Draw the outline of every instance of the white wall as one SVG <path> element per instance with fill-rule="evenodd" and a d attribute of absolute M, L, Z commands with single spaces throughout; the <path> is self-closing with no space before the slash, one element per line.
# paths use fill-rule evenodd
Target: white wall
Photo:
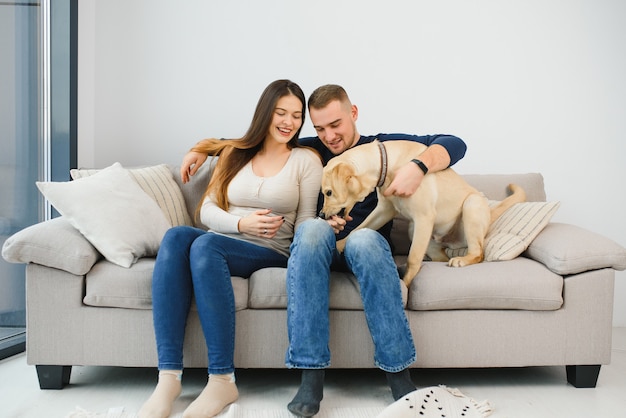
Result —
<path fill-rule="evenodd" d="M 553 221 L 573 223 L 596 231 L 626 246 L 625 196 L 626 116 L 626 2 L 619 0 L 438 1 L 394 0 L 324 0 L 301 2 L 281 0 L 222 2 L 198 0 L 80 0 L 79 79 L 79 166 L 104 167 L 116 161 L 128 166 L 165 162 L 178 164 L 188 148 L 204 137 L 235 137 L 244 133 L 261 90 L 272 80 L 288 77 L 301 85 L 307 95 L 320 84 L 337 83 L 345 87 L 360 110 L 359 129 L 364 135 L 382 132 L 453 133 L 466 140 L 469 148 L 465 158 L 455 168 L 461 173 L 541 172 L 545 178 L 548 199 L 563 202 Z M 617 272 L 614 325 L 626 327 L 626 272 Z M 304 134 L 313 135 L 308 119 Z"/>

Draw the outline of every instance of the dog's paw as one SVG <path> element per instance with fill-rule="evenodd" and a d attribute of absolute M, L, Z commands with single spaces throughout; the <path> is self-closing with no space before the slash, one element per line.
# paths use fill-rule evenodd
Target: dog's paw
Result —
<path fill-rule="evenodd" d="M 470 265 L 479 263 L 483 261 L 482 256 L 473 256 L 467 255 L 462 257 L 454 257 L 449 260 L 448 266 L 453 267 L 464 267 Z"/>
<path fill-rule="evenodd" d="M 467 265 L 465 261 L 464 261 L 462 257 L 453 257 L 455 258 L 451 258 L 448 262 L 448 266 L 453 267 L 463 267 Z"/>

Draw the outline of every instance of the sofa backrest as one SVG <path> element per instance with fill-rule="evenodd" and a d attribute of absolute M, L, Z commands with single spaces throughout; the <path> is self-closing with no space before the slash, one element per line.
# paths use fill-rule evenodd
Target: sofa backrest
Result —
<path fill-rule="evenodd" d="M 527 201 L 546 201 L 546 197 L 543 178 L 540 173 L 527 173 L 525 174 L 470 174 L 462 176 L 468 183 L 483 193 L 489 200 L 502 200 L 508 196 L 507 185 L 513 183 L 522 187 L 526 193 Z"/>
<path fill-rule="evenodd" d="M 183 185 L 180 175 L 180 166 L 169 166 L 175 180 L 181 189 L 185 202 L 186 206 L 191 217 L 194 222 L 194 226 L 204 229 L 206 229 L 195 216 L 196 209 L 199 205 L 215 167 L 217 161 L 217 157 L 209 157 L 194 176 L 192 176 L 189 182 Z"/>

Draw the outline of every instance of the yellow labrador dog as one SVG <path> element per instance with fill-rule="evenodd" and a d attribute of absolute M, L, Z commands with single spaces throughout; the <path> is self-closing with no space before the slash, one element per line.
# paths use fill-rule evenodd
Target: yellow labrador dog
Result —
<path fill-rule="evenodd" d="M 355 204 L 363 200 L 376 188 L 379 204 L 357 229 L 366 228 L 377 230 L 399 213 L 412 222 L 412 242 L 407 261 L 407 269 L 403 279 L 408 288 L 419 270 L 425 253 L 434 261 L 448 261 L 449 266 L 459 267 L 480 263 L 484 258 L 484 240 L 490 224 L 512 205 L 526 200 L 524 189 L 514 184 L 509 185 L 512 194 L 491 209 L 485 196 L 466 182 L 463 178 L 450 168 L 437 172 L 426 174 L 418 190 L 409 197 L 383 196 L 383 192 L 389 185 L 398 169 L 420 155 L 428 147 L 418 142 L 399 140 L 382 143 L 378 141 L 354 147 L 331 159 L 324 168 L 321 188 L 324 195 L 324 203 L 320 216 L 327 219 L 334 215 L 347 216 Z M 468 247 L 466 255 L 449 259 L 444 248 L 457 248 Z M 345 238 L 337 242 L 337 249 L 342 252 L 345 246 Z"/>

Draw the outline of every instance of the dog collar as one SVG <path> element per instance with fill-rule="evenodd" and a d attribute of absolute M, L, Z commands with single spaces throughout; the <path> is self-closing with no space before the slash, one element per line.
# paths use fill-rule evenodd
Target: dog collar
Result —
<path fill-rule="evenodd" d="M 387 155 L 386 150 L 382 142 L 378 142 L 379 150 L 380 148 L 381 160 L 381 165 L 379 179 L 377 184 L 376 187 L 381 187 L 384 183 L 386 178 L 387 172 L 387 164 L 388 166 Z"/>

